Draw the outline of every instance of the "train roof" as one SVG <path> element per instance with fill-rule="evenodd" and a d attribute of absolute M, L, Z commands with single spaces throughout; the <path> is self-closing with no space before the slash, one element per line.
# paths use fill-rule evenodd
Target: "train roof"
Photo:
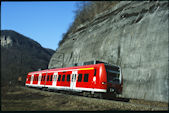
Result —
<path fill-rule="evenodd" d="M 73 69 L 86 68 L 93 67 L 97 65 L 97 66 L 102 65 L 104 64 L 102 62 L 101 64 L 97 64 L 87 65 L 80 66 L 68 67 L 58 68 L 48 69 L 37 71 L 30 72 L 27 74 L 36 73 L 43 72 L 41 73 L 48 71 L 52 71 L 50 72 L 57 71 L 68 71 Z"/>
<path fill-rule="evenodd" d="M 94 61 L 89 61 L 81 63 L 75 63 L 75 64 L 68 67 L 58 68 L 54 68 L 42 70 L 30 72 L 28 74 L 34 73 L 38 73 L 41 72 L 42 73 L 48 71 L 52 71 L 50 72 L 54 71 L 58 71 L 58 70 L 62 71 L 66 70 L 64 71 L 69 71 L 69 69 L 74 69 L 85 68 L 94 66 L 99 65 L 111 66 L 116 67 L 120 67 L 116 65 L 111 65 L 105 62 L 100 61 L 96 60 L 92 60 Z"/>
<path fill-rule="evenodd" d="M 88 65 L 97 64 L 104 63 L 106 65 L 120 67 L 118 66 L 113 64 L 113 65 L 106 62 L 101 61 L 97 60 L 93 60 L 89 61 L 83 62 L 71 64 L 67 67 L 80 66 Z"/>

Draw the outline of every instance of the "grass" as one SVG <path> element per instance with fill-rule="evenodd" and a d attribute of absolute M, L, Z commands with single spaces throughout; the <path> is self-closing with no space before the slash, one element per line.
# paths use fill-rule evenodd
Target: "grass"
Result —
<path fill-rule="evenodd" d="M 46 91 L 42 91 L 37 89 L 31 88 L 20 87 L 16 86 L 17 87 L 2 87 L 1 90 L 1 110 L 4 111 L 95 111 L 120 110 L 131 110 L 129 111 L 137 110 L 142 111 L 146 110 L 150 111 L 157 110 L 168 110 L 168 105 L 167 103 L 152 102 L 148 102 L 141 100 L 134 100 L 130 102 L 126 102 L 116 101 L 101 99 L 85 97 L 80 96 L 66 95 L 61 93 L 57 93 Z M 143 104 L 141 106 L 139 102 Z M 152 105 L 156 103 L 155 106 Z"/>

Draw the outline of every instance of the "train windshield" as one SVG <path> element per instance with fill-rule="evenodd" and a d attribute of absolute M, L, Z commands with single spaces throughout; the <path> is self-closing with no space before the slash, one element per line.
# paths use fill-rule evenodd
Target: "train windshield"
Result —
<path fill-rule="evenodd" d="M 107 74 L 107 82 L 115 84 L 120 84 L 120 71 L 119 67 L 115 66 L 107 65 L 105 65 Z"/>

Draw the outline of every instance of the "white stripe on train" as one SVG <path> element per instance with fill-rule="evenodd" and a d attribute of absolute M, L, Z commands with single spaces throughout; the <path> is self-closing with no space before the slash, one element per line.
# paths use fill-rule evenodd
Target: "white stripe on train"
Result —
<path fill-rule="evenodd" d="M 46 88 L 47 87 L 49 89 L 57 90 L 61 90 L 74 91 L 80 92 L 84 91 L 88 91 L 99 92 L 106 92 L 106 89 L 102 89 L 90 88 L 86 88 L 78 87 L 71 89 L 70 87 L 62 86 L 57 86 L 45 85 Z M 40 88 L 44 87 L 44 85 L 38 85 L 32 84 L 34 85 L 30 84 L 26 84 L 26 86 L 36 87 Z"/>

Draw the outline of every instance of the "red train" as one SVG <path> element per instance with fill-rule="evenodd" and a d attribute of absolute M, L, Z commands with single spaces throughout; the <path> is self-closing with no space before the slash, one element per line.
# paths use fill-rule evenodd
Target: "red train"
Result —
<path fill-rule="evenodd" d="M 88 94 L 97 95 L 97 94 L 101 95 L 107 93 L 115 93 L 120 94 L 122 93 L 123 81 L 120 67 L 119 66 L 111 65 L 103 63 L 99 63 L 99 64 L 86 65 L 80 66 L 69 67 L 54 69 L 50 69 L 32 72 L 28 73 L 25 85 L 29 87 L 45 88 L 51 90 L 59 90 L 72 91 L 81 92 L 85 95 Z"/>

